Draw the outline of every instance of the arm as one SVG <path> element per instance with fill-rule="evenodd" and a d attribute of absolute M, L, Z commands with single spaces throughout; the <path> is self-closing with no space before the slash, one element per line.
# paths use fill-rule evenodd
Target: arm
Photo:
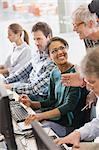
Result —
<path fill-rule="evenodd" d="M 60 116 L 60 112 L 56 107 L 55 109 L 41 113 L 34 115 L 29 115 L 26 120 L 26 122 L 25 120 L 26 124 L 30 124 L 34 119 L 37 119 L 39 121 L 44 119 L 48 119 L 58 116 Z M 37 109 L 41 108 L 41 106 L 40 102 L 31 101 L 27 95 L 23 95 L 23 94 L 19 97 L 19 101 L 21 102 L 28 107 L 37 108 L 35 109 L 39 108 Z"/>
<path fill-rule="evenodd" d="M 67 92 L 66 90 L 66 96 L 65 94 L 66 101 L 57 108 L 53 109 L 52 108 L 52 107 L 50 108 L 53 110 L 45 111 L 45 112 L 34 115 L 29 116 L 26 120 L 26 124 L 30 124 L 33 120 L 37 119 L 38 121 L 46 119 L 49 119 L 57 117 L 64 115 L 65 115 L 69 112 L 73 111 L 77 104 L 79 98 L 80 92 L 79 93 L 79 88 L 69 88 Z M 41 107 L 45 107 L 45 105 L 48 109 L 50 105 L 51 106 L 52 102 L 54 102 L 54 108 L 56 104 L 55 101 L 55 99 L 50 99 L 48 100 L 47 100 L 43 102 L 41 102 Z M 51 88 L 53 92 L 54 89 Z M 52 96 L 51 94 L 50 98 Z M 70 96 L 67 96 L 68 95 Z"/>
<path fill-rule="evenodd" d="M 35 80 L 34 81 L 36 82 L 30 83 L 21 84 L 23 83 L 19 84 L 21 85 L 16 85 L 12 87 L 12 90 L 16 91 L 17 93 L 22 94 L 22 93 L 25 94 L 39 94 L 41 93 L 43 95 L 47 94 L 49 81 L 50 73 L 54 67 L 54 64 L 52 63 L 48 64 L 47 62 L 43 68 L 43 70 L 41 67 L 41 74 L 40 72 L 37 79 L 37 76 Z"/>
<path fill-rule="evenodd" d="M 85 124 L 85 125 L 76 131 L 80 132 L 81 138 L 81 140 L 85 140 L 88 141 L 95 139 L 98 135 L 99 137 L 99 118 L 96 118 L 94 119 L 90 122 Z"/>
<path fill-rule="evenodd" d="M 19 101 L 21 102 L 28 107 L 36 108 L 37 109 L 41 108 L 41 106 L 40 102 L 35 101 L 31 101 L 29 97 L 27 95 L 23 94 L 20 96 L 19 97 Z"/>
<path fill-rule="evenodd" d="M 77 87 L 67 87 L 64 94 L 63 99 L 64 99 L 64 103 L 58 107 L 62 115 L 66 115 L 67 113 L 72 112 L 74 111 L 76 107 L 79 102 L 79 101 L 81 98 L 81 88 Z"/>
<path fill-rule="evenodd" d="M 27 65 L 26 65 L 21 69 L 16 72 L 12 75 L 11 75 L 5 79 L 5 83 L 8 83 L 6 84 L 16 82 L 29 77 L 29 75 L 32 69 L 33 69 L 32 64 L 30 61 Z"/>
<path fill-rule="evenodd" d="M 41 121 L 42 120 L 53 118 L 57 116 L 60 116 L 60 112 L 57 108 L 49 111 L 48 111 L 40 113 L 38 113 L 35 115 L 29 115 L 26 119 L 25 121 L 26 125 L 31 124 L 32 121 L 35 120 Z"/>
<path fill-rule="evenodd" d="M 50 79 L 50 83 L 48 91 L 49 91 L 48 94 L 49 92 L 48 96 L 49 94 L 48 100 L 41 102 L 41 107 L 44 108 L 46 109 L 44 110 L 49 110 L 53 108 L 57 107 L 60 112 L 62 117 L 65 116 L 69 115 L 69 118 L 74 119 L 72 118 L 73 114 L 74 113 L 72 113 L 75 109 L 78 103 L 81 98 L 81 95 L 82 89 L 78 87 L 64 87 L 60 82 L 58 79 L 59 82 L 57 82 L 57 78 L 59 79 L 60 74 L 58 70 L 57 72 L 57 69 L 53 69 L 55 70 L 51 73 Z M 61 92 L 60 90 L 61 87 Z M 69 123 L 71 123 L 70 121 Z"/>
<path fill-rule="evenodd" d="M 11 69 L 10 70 L 12 74 L 16 72 L 16 71 L 21 69 L 21 67 L 22 69 L 24 65 L 25 67 L 27 63 L 28 64 L 30 62 L 31 58 L 31 51 L 29 47 L 26 43 L 23 43 L 20 48 L 20 50 L 18 56 L 17 55 L 16 59 L 11 66 Z"/>
<path fill-rule="evenodd" d="M 79 146 L 80 139 L 81 140 L 85 140 L 89 141 L 87 140 L 92 140 L 99 136 L 99 118 L 96 118 L 91 121 L 92 122 L 87 123 L 82 127 L 80 129 L 76 130 L 67 136 L 63 137 L 65 138 L 60 138 L 55 140 L 55 143 L 60 144 L 58 145 L 66 143 L 73 144 L 73 147 L 78 148 Z"/>
<path fill-rule="evenodd" d="M 65 144 L 71 144 L 74 146 L 71 148 L 76 148 L 79 149 L 80 147 L 80 132 L 76 131 L 73 131 L 73 132 L 66 136 L 62 138 L 55 139 L 54 142 L 59 145 L 67 143 Z M 77 149 L 75 149 L 75 150 L 76 150 Z"/>

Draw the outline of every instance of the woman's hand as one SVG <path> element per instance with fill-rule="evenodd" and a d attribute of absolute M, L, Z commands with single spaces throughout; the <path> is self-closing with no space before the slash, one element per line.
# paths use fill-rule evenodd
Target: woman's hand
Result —
<path fill-rule="evenodd" d="M 31 124 L 32 122 L 32 121 L 36 120 L 39 121 L 43 120 L 43 113 L 39 113 L 35 115 L 33 114 L 34 115 L 30 115 L 26 118 L 25 123 L 27 125 Z"/>
<path fill-rule="evenodd" d="M 27 95 L 23 94 L 19 97 L 19 101 L 21 102 L 28 107 L 30 107 L 32 102 L 31 101 L 29 97 Z"/>

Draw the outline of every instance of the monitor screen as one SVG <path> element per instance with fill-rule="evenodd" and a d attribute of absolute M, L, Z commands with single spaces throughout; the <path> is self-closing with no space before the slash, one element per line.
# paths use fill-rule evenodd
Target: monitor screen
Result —
<path fill-rule="evenodd" d="M 37 147 L 38 150 L 60 150 L 62 149 L 58 147 L 47 134 L 37 121 L 33 121 L 31 125 L 32 125 L 33 133 L 36 141 Z"/>
<path fill-rule="evenodd" d="M 17 150 L 17 146 L 15 140 L 13 129 L 11 114 L 9 102 L 10 101 L 8 95 L 7 97 L 7 93 L 5 89 L 1 86 L 0 87 L 0 132 L 3 136 L 4 134 L 6 145 L 7 145 L 7 149 L 10 150 Z"/>

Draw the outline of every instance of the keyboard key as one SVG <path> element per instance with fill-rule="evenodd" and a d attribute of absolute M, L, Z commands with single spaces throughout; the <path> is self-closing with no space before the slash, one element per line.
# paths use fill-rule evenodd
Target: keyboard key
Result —
<path fill-rule="evenodd" d="M 28 113 L 24 107 L 17 101 L 10 101 L 10 106 L 13 119 L 18 123 L 19 122 L 23 122 L 28 115 Z"/>

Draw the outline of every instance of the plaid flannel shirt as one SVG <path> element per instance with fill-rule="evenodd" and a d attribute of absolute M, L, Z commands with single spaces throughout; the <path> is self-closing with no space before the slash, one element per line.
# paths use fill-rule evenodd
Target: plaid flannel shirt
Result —
<path fill-rule="evenodd" d="M 15 73 L 14 75 L 7 78 L 5 80 L 6 83 L 12 83 L 12 90 L 15 91 L 20 94 L 24 93 L 25 94 L 32 94 L 47 95 L 48 93 L 48 86 L 50 78 L 50 74 L 52 70 L 55 66 L 55 64 L 48 58 L 49 57 L 45 55 L 45 57 L 41 57 L 39 62 L 38 63 L 38 67 L 40 62 L 41 65 L 42 62 L 42 65 L 38 71 L 38 72 L 35 70 L 31 62 L 20 71 Z M 24 79 L 28 79 L 28 82 L 26 83 L 21 83 L 21 82 L 17 84 L 12 82 L 24 81 L 22 80 Z"/>

